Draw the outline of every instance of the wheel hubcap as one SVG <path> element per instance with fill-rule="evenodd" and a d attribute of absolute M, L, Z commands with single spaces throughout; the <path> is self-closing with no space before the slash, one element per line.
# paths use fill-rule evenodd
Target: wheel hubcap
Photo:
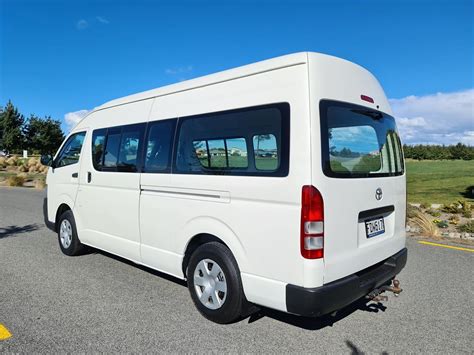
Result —
<path fill-rule="evenodd" d="M 72 227 L 69 221 L 65 219 L 61 222 L 60 229 L 60 241 L 62 246 L 66 249 L 71 245 L 72 241 Z"/>
<path fill-rule="evenodd" d="M 204 259 L 199 262 L 196 267 L 194 273 L 194 285 L 196 293 L 201 303 L 206 307 L 214 310 L 219 308 L 224 304 L 227 293 L 227 285 L 225 276 L 220 266 L 214 261 L 210 259 Z"/>

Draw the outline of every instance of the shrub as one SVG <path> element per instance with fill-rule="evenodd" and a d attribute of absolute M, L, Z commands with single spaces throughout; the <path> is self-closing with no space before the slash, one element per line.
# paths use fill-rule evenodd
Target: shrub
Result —
<path fill-rule="evenodd" d="M 410 204 L 407 204 L 407 211 L 406 209 L 407 217 L 410 219 L 414 218 L 417 214 L 417 213 L 421 212 L 419 208 Z"/>
<path fill-rule="evenodd" d="M 446 204 L 440 209 L 444 212 L 449 213 L 456 214 L 460 212 L 459 205 L 458 203 L 452 203 L 450 204 Z"/>
<path fill-rule="evenodd" d="M 462 216 L 466 218 L 472 218 L 472 211 L 470 210 L 466 211 L 464 211 L 462 212 Z"/>
<path fill-rule="evenodd" d="M 7 184 L 8 182 L 8 186 L 23 186 L 23 185 L 25 181 L 25 177 L 21 176 L 10 176 L 8 179 Z"/>
<path fill-rule="evenodd" d="M 448 228 L 448 222 L 444 220 L 440 221 L 438 221 L 435 223 L 438 228 Z"/>
<path fill-rule="evenodd" d="M 17 158 L 15 157 L 11 157 L 7 159 L 5 160 L 7 161 L 5 161 L 8 166 L 15 166 L 17 161 Z"/>
<path fill-rule="evenodd" d="M 452 215 L 449 219 L 449 222 L 454 225 L 457 225 L 459 222 L 460 218 L 456 215 Z"/>
<path fill-rule="evenodd" d="M 420 229 L 420 233 L 425 236 L 432 237 L 438 237 L 439 235 L 439 230 L 435 224 L 431 222 L 429 218 L 425 215 L 423 213 L 419 212 L 412 220 L 413 223 L 417 225 Z"/>
<path fill-rule="evenodd" d="M 38 189 L 44 189 L 46 187 L 46 183 L 44 179 L 39 179 L 35 180 L 35 188 Z"/>
<path fill-rule="evenodd" d="M 457 230 L 460 232 L 474 233 L 474 221 L 469 221 L 468 223 L 457 226 Z"/>
<path fill-rule="evenodd" d="M 26 159 L 20 158 L 16 160 L 15 165 L 17 166 L 21 166 L 25 164 L 26 163 Z"/>
<path fill-rule="evenodd" d="M 38 162 L 38 160 L 34 158 L 30 158 L 27 162 L 28 167 L 29 166 L 33 166 L 37 164 Z"/>
<path fill-rule="evenodd" d="M 27 172 L 28 170 L 28 169 L 25 165 L 21 165 L 18 169 L 19 172 Z"/>
<path fill-rule="evenodd" d="M 469 202 L 465 200 L 460 200 L 458 202 L 460 206 L 462 213 L 467 212 L 471 212 L 472 209 L 473 211 L 473 207 L 474 205 Z"/>
<path fill-rule="evenodd" d="M 434 217 L 440 217 L 441 215 L 440 211 L 433 209 L 428 209 L 430 210 L 425 211 L 429 214 Z"/>

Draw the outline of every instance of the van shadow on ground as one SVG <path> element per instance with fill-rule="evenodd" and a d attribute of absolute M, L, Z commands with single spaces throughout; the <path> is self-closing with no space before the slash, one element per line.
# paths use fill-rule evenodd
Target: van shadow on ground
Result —
<path fill-rule="evenodd" d="M 308 330 L 319 330 L 327 327 L 331 327 L 336 323 L 357 311 L 362 311 L 374 313 L 383 312 L 388 308 L 381 303 L 375 303 L 366 299 L 362 298 L 340 310 L 334 315 L 327 315 L 316 318 L 296 316 L 291 314 L 286 313 L 266 308 L 263 308 L 255 314 L 251 315 L 248 322 L 252 323 L 264 317 L 268 317 L 303 329 Z"/>
<path fill-rule="evenodd" d="M 337 312 L 335 316 L 329 315 L 317 318 L 303 317 L 294 315 L 262 307 L 247 318 L 249 324 L 256 322 L 265 317 L 271 318 L 306 330 L 317 330 L 329 327 L 348 316 L 357 311 L 362 311 L 374 313 L 383 312 L 387 309 L 382 303 L 375 303 L 362 298 Z M 93 252 L 101 254 L 130 265 L 161 278 L 165 279 L 181 286 L 187 287 L 187 282 L 174 277 L 141 265 L 136 264 L 128 260 L 104 251 L 94 249 Z"/>
<path fill-rule="evenodd" d="M 40 228 L 40 225 L 36 224 L 27 224 L 29 225 L 21 226 L 15 226 L 15 225 L 4 227 L 0 227 L 0 239 L 4 238 L 17 236 L 20 234 L 31 232 L 36 230 Z"/>

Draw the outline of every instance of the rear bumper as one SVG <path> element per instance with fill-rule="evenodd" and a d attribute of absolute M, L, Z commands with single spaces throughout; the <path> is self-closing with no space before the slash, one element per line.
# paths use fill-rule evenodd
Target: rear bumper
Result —
<path fill-rule="evenodd" d="M 287 311 L 294 314 L 306 316 L 320 316 L 340 309 L 363 297 L 376 288 L 388 282 L 400 272 L 406 264 L 407 258 L 407 249 L 405 248 L 397 253 L 385 260 L 364 270 L 327 284 L 323 286 L 315 288 L 306 288 L 289 284 L 286 287 L 286 301 Z"/>

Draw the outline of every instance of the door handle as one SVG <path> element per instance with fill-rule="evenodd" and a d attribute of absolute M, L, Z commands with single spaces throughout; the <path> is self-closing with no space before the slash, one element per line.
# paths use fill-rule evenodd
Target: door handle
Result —
<path fill-rule="evenodd" d="M 92 178 L 91 172 L 88 172 L 87 175 L 87 182 L 90 183 Z"/>
<path fill-rule="evenodd" d="M 78 178 L 78 173 L 76 172 L 74 173 L 72 173 L 72 178 Z"/>

